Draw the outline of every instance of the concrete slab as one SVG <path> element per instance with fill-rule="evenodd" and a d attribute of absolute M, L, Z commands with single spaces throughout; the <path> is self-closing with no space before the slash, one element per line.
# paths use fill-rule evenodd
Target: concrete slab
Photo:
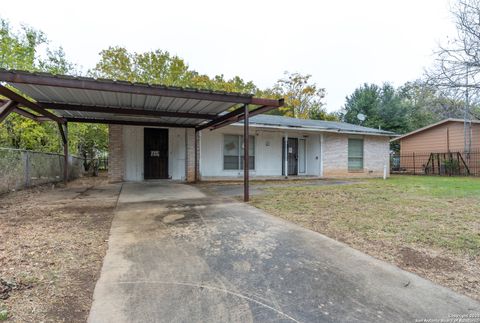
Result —
<path fill-rule="evenodd" d="M 89 322 L 373 322 L 400 322 L 426 319 L 451 318 L 455 315 L 474 315 L 480 312 L 480 304 L 468 298 L 350 248 L 343 244 L 316 233 L 264 213 L 253 207 L 225 197 L 209 196 L 192 186 L 162 182 L 160 183 L 124 184 L 111 231 L 108 251 L 104 261 L 101 276 L 96 286 Z"/>

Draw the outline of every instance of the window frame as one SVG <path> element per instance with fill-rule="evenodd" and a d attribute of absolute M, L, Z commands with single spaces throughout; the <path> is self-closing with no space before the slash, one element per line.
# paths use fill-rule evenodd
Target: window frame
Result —
<path fill-rule="evenodd" d="M 243 164 L 243 147 L 242 149 L 243 141 L 243 134 L 224 133 L 222 136 L 222 171 L 233 172 L 244 171 Z M 239 146 L 238 155 L 238 169 L 225 169 L 225 155 L 224 151 L 225 147 L 225 136 L 236 136 L 238 139 L 238 148 Z M 255 171 L 257 162 L 256 159 L 256 137 L 253 135 L 249 135 L 253 140 L 253 155 L 250 154 L 249 157 L 253 157 L 253 168 L 250 162 L 249 164 L 250 168 L 249 171 Z"/>
<path fill-rule="evenodd" d="M 365 151 L 364 147 L 365 145 L 365 141 L 363 137 L 349 137 L 347 143 L 347 166 L 348 172 L 353 173 L 359 173 L 364 172 L 365 166 Z M 361 150 L 362 154 L 361 157 L 357 156 L 350 156 L 350 142 L 351 140 L 360 141 L 361 143 Z M 357 159 L 355 160 L 361 159 L 361 167 L 359 168 L 351 168 L 350 163 L 351 159 Z"/>

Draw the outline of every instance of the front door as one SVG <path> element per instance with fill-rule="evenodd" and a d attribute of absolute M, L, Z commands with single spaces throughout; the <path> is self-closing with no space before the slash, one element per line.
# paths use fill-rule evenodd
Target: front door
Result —
<path fill-rule="evenodd" d="M 286 175 L 297 175 L 298 173 L 298 139 L 296 138 L 288 138 L 287 146 L 287 150 L 288 174 Z M 282 148 L 282 173 L 284 176 L 284 172 L 285 154 L 285 138 L 283 138 Z"/>
<path fill-rule="evenodd" d="M 168 179 L 168 129 L 144 128 L 144 179 Z"/>

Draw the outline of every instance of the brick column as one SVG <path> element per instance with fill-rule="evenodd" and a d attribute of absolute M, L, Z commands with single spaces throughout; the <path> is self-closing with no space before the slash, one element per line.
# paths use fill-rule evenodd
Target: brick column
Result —
<path fill-rule="evenodd" d="M 109 125 L 109 148 L 108 171 L 108 177 L 110 182 L 114 182 L 123 181 L 124 171 L 124 164 L 123 141 L 123 125 Z"/>
<path fill-rule="evenodd" d="M 187 128 L 185 131 L 186 157 L 185 155 L 185 178 L 187 182 L 195 182 L 195 129 L 191 128 Z"/>
<path fill-rule="evenodd" d="M 198 177 L 194 180 L 197 181 L 201 181 L 200 163 L 201 155 L 201 132 L 198 132 L 196 138 L 197 147 L 196 145 L 197 151 L 196 150 L 197 155 L 196 170 L 197 171 L 196 176 Z"/>

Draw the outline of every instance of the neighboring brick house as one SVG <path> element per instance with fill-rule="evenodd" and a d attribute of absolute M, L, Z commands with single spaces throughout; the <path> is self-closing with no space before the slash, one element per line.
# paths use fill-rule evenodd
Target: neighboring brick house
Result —
<path fill-rule="evenodd" d="M 258 115 L 250 118 L 250 160 L 251 176 L 255 178 L 272 178 L 286 176 L 339 177 L 382 177 L 386 168 L 388 177 L 389 167 L 389 140 L 394 134 L 390 132 L 339 122 L 333 122 L 317 120 L 307 120 L 271 115 Z M 200 133 L 198 149 L 199 157 L 199 173 L 201 180 L 243 177 L 242 144 L 243 126 L 241 122 L 214 131 L 204 130 Z M 140 181 L 146 179 L 144 163 L 147 136 L 146 128 L 141 126 L 128 126 L 110 125 L 110 156 L 109 175 L 112 180 Z M 168 165 L 164 177 L 177 180 L 194 181 L 195 168 L 195 137 L 193 129 L 169 128 L 164 134 L 166 145 L 165 153 L 159 153 L 168 157 L 164 164 Z"/>

